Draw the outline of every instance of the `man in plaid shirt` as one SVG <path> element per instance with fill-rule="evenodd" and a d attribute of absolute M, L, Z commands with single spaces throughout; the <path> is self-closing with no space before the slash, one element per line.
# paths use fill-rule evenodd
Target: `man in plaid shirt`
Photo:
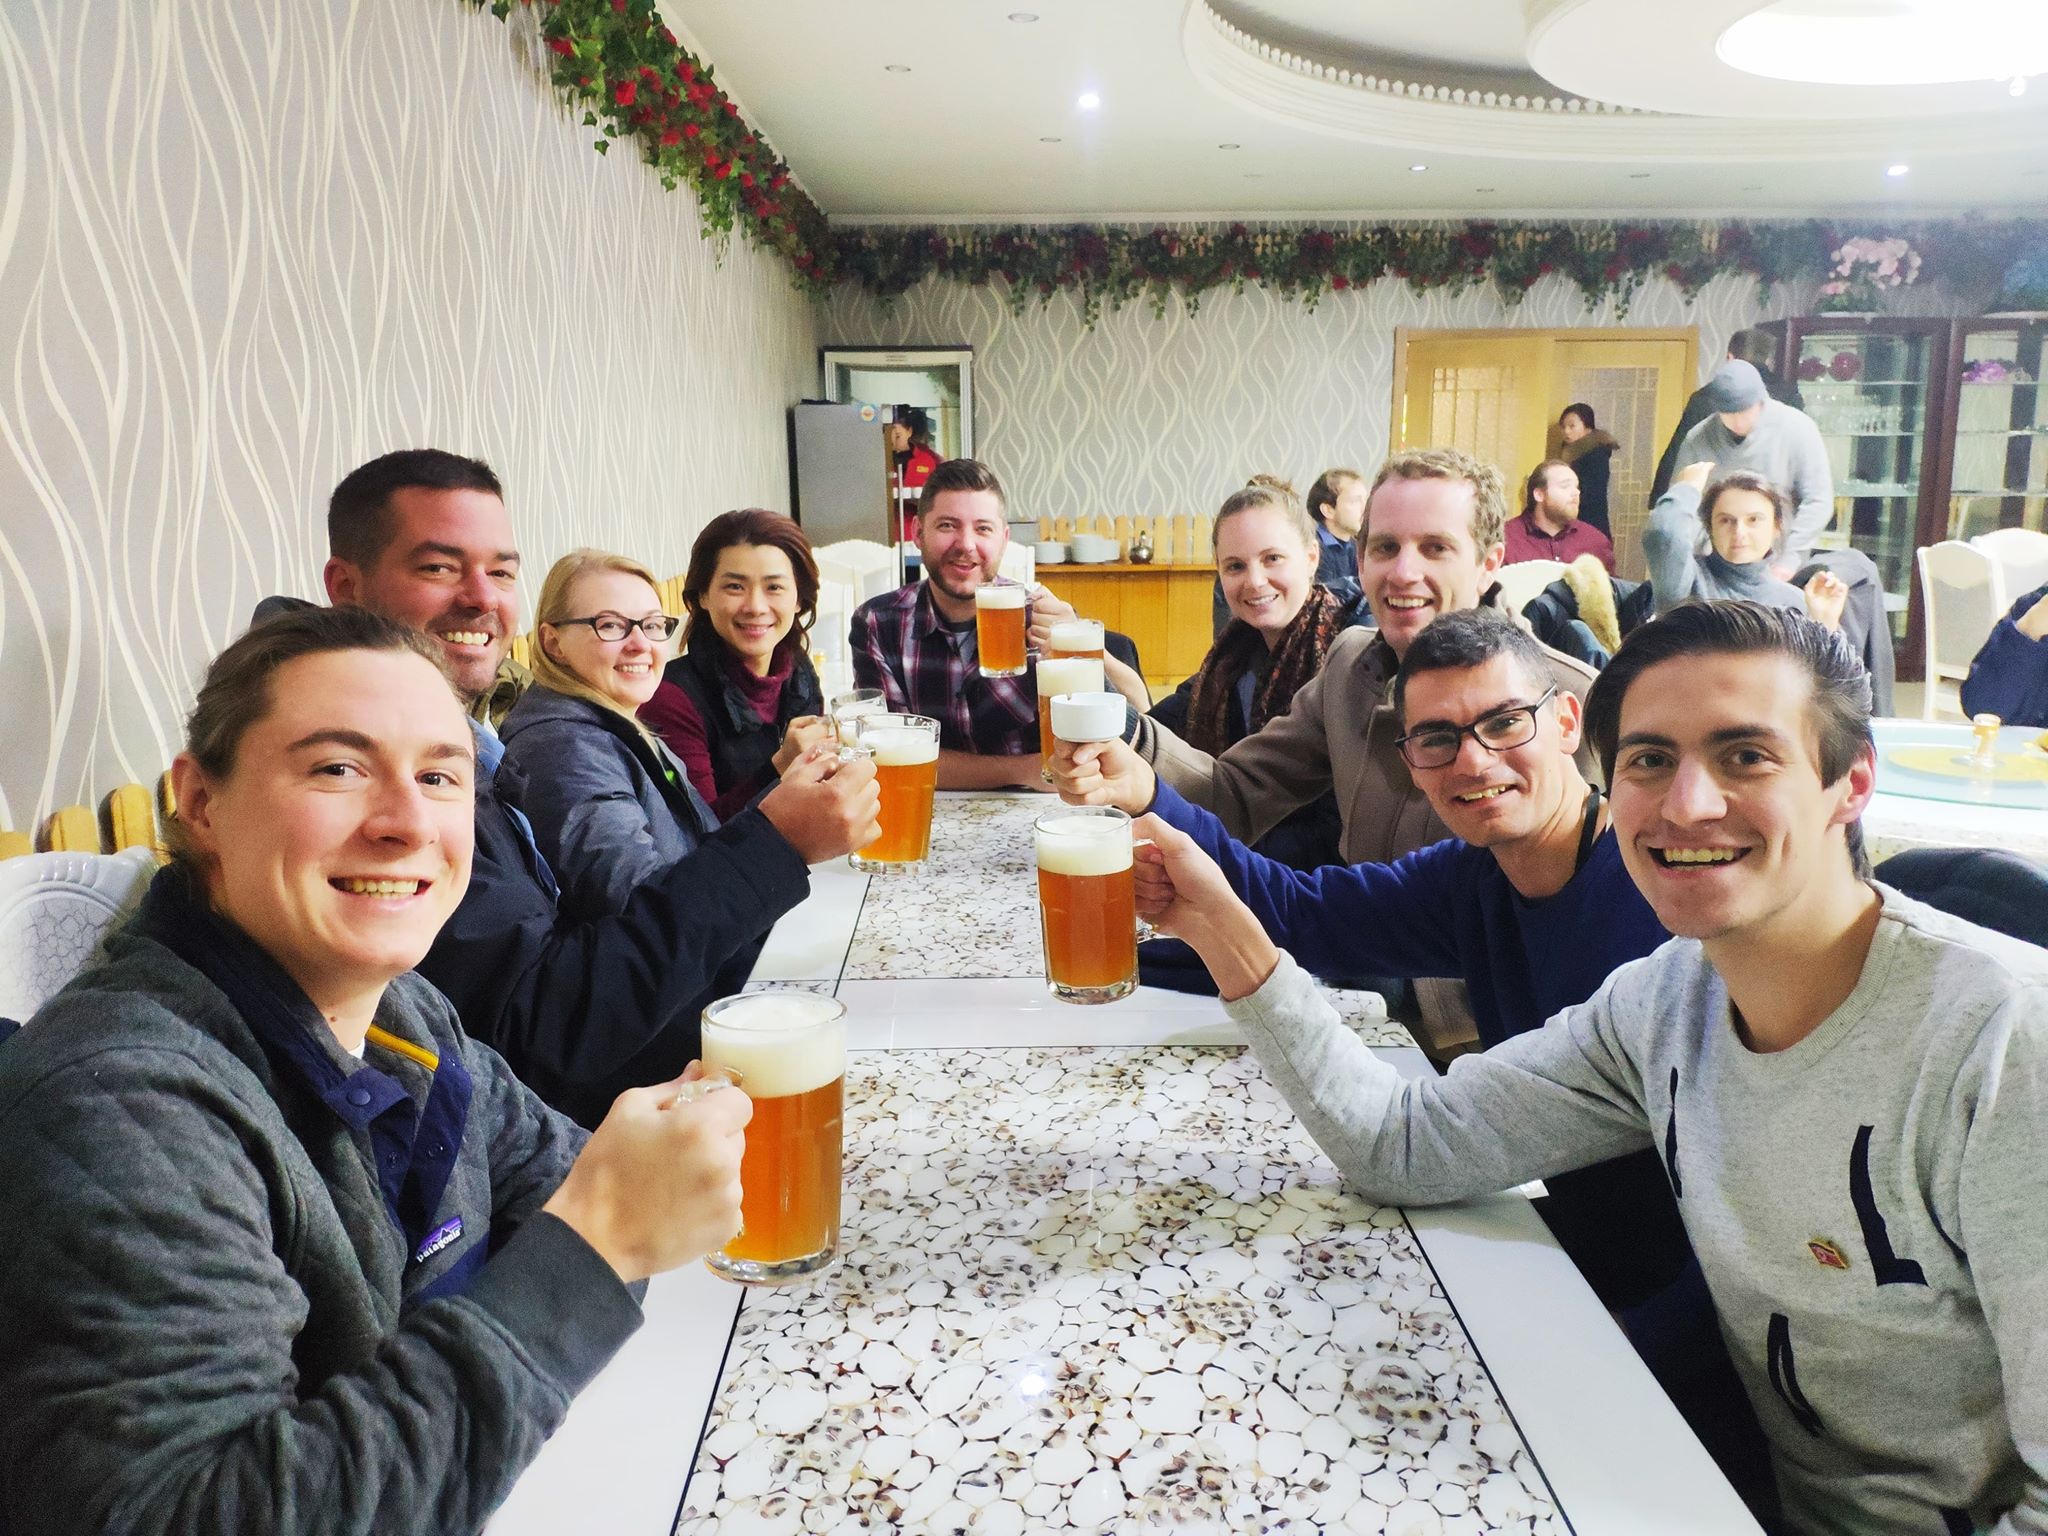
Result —
<path fill-rule="evenodd" d="M 915 536 L 926 577 L 861 605 L 851 617 L 850 638 L 855 686 L 882 689 L 891 711 L 930 716 L 941 723 L 938 783 L 941 788 L 1047 787 L 1041 781 L 1035 684 L 1032 675 L 986 679 L 979 672 L 974 595 L 977 587 L 996 579 L 1009 536 L 1002 486 L 991 469 L 972 459 L 954 459 L 934 469 L 922 488 Z M 1027 615 L 1031 638 L 1041 648 L 1049 625 L 1074 618 L 1072 607 L 1034 586 Z"/>

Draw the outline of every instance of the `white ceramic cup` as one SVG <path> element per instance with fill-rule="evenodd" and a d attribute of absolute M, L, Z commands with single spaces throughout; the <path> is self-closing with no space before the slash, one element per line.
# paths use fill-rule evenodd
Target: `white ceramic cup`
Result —
<path fill-rule="evenodd" d="M 1125 722 L 1126 703 L 1122 695 L 1114 692 L 1058 694 L 1050 702 L 1050 722 L 1055 739 L 1073 743 L 1106 741 L 1122 737 Z"/>

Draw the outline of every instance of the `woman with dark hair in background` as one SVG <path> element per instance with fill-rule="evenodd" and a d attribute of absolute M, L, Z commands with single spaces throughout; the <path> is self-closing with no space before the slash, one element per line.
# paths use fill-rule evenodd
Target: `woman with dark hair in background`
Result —
<path fill-rule="evenodd" d="M 1620 444 L 1610 433 L 1597 428 L 1593 406 L 1577 401 L 1564 409 L 1559 418 L 1561 445 L 1559 455 L 1577 474 L 1579 485 L 1579 518 L 1612 539 L 1609 517 L 1609 488 L 1611 461 Z"/>
<path fill-rule="evenodd" d="M 671 663 L 639 716 L 682 760 L 691 782 L 722 820 L 738 813 L 827 732 L 820 681 L 808 654 L 807 638 L 816 615 L 820 579 L 808 540 L 794 520 L 773 511 L 749 509 L 724 513 L 705 525 L 693 548 L 682 591 L 687 620 L 682 652 Z"/>
<path fill-rule="evenodd" d="M 885 427 L 885 437 L 891 457 L 891 488 L 898 500 L 901 541 L 915 538 L 914 521 L 919 491 L 942 460 L 931 446 L 929 417 L 922 408 L 899 406 L 892 421 Z"/>

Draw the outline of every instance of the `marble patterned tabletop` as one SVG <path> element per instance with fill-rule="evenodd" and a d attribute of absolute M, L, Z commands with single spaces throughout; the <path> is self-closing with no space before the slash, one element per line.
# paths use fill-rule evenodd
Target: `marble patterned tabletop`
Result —
<path fill-rule="evenodd" d="M 857 1053 L 849 1070 L 844 1260 L 817 1284 L 748 1295 L 675 1530 L 696 1533 L 1134 1531 L 1564 1532 L 1543 1477 L 1401 1215 L 1349 1197 L 1249 1054 L 1234 1049 L 1091 1049 Z"/>

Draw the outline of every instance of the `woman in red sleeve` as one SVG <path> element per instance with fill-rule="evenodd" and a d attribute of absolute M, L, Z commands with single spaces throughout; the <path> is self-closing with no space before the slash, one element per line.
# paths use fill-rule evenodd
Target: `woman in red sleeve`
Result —
<path fill-rule="evenodd" d="M 808 655 L 808 637 L 815 615 L 820 580 L 807 538 L 795 522 L 780 513 L 751 508 L 722 514 L 705 526 L 694 546 L 683 586 L 687 623 L 682 652 L 666 667 L 661 684 L 638 714 L 681 760 L 693 785 L 723 821 L 768 789 L 805 749 L 827 738 L 820 682 Z"/>

